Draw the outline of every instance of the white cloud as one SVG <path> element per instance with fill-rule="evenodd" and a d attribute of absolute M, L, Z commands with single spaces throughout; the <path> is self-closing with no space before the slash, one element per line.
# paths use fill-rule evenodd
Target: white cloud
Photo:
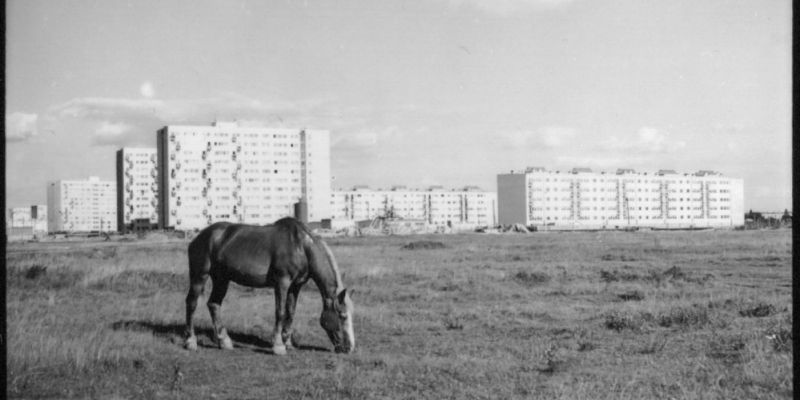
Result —
<path fill-rule="evenodd" d="M 682 141 L 670 141 L 667 133 L 651 127 L 641 127 L 634 138 L 625 138 L 621 139 L 615 136 L 610 137 L 600 144 L 604 150 L 621 151 L 630 151 L 648 153 L 670 153 L 681 149 L 686 146 L 686 142 Z"/>
<path fill-rule="evenodd" d="M 37 135 L 37 128 L 38 116 L 39 115 L 19 112 L 14 112 L 5 116 L 5 137 L 7 142 L 18 142 L 25 141 Z"/>
<path fill-rule="evenodd" d="M 146 98 L 153 98 L 155 95 L 155 89 L 152 83 L 148 81 L 146 81 L 141 85 L 140 90 L 141 95 Z"/>
<path fill-rule="evenodd" d="M 100 124 L 94 139 L 95 144 L 109 145 L 113 144 L 122 145 L 134 143 L 144 131 L 150 134 L 162 126 L 170 124 L 205 124 L 216 120 L 223 121 L 237 121 L 246 126 L 268 126 L 303 127 L 329 129 L 328 120 L 341 120 L 342 113 L 334 113 L 330 98 L 321 98 L 298 101 L 289 101 L 276 99 L 262 100 L 231 93 L 226 93 L 219 96 L 196 99 L 157 99 L 144 97 L 140 98 L 104 98 L 96 97 L 76 98 L 50 108 L 46 116 L 50 119 L 76 119 L 91 123 Z"/>
<path fill-rule="evenodd" d="M 545 126 L 535 130 L 522 130 L 501 132 L 498 135 L 499 142 L 505 147 L 516 149 L 525 149 L 532 150 L 544 148 L 545 149 L 554 149 L 563 147 L 569 145 L 575 138 L 577 134 L 576 130 L 572 128 L 563 126 Z"/>
<path fill-rule="evenodd" d="M 645 158 L 635 155 L 619 157 L 609 156 L 597 155 L 595 156 L 560 156 L 556 157 L 556 162 L 559 167 L 566 170 L 570 170 L 575 167 L 588 167 L 597 170 L 594 172 L 601 171 L 613 172 L 620 168 L 626 168 L 645 165 Z"/>
<path fill-rule="evenodd" d="M 116 145 L 124 143 L 126 138 L 126 134 L 132 130 L 132 126 L 122 123 L 115 123 L 103 121 L 95 131 L 93 138 L 93 143 L 99 145 Z"/>
<path fill-rule="evenodd" d="M 385 128 L 370 130 L 363 130 L 352 132 L 343 132 L 334 136 L 332 143 L 332 147 L 337 149 L 348 150 L 353 150 L 372 151 L 393 141 L 400 136 L 400 129 L 396 126 L 390 126 Z"/>

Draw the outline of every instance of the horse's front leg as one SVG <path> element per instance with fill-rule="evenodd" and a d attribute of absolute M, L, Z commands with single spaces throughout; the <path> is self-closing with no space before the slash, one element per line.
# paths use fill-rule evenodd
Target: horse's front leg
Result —
<path fill-rule="evenodd" d="M 283 342 L 286 347 L 292 349 L 294 345 L 292 338 L 293 330 L 292 325 L 296 307 L 297 300 L 301 287 L 301 285 L 295 283 L 290 286 L 288 290 L 285 311 L 285 315 L 282 336 Z"/>
<path fill-rule="evenodd" d="M 286 307 L 289 289 L 291 281 L 288 277 L 280 279 L 275 287 L 275 323 L 273 335 L 273 353 L 277 355 L 286 355 L 286 347 L 283 341 L 282 335 L 286 313 Z"/>

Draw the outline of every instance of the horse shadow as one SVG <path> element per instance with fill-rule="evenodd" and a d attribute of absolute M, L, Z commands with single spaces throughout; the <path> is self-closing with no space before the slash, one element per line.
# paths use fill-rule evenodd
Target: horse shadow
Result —
<path fill-rule="evenodd" d="M 156 323 L 148 321 L 125 320 L 121 320 L 111 324 L 111 328 L 116 331 L 128 331 L 151 332 L 153 335 L 164 338 L 173 343 L 180 343 L 182 346 L 185 325 L 176 323 Z M 247 349 L 261 353 L 273 354 L 272 349 L 272 341 L 263 339 L 261 335 L 241 332 L 233 330 L 228 330 L 228 335 L 234 343 L 235 348 Z M 209 327 L 199 327 L 195 326 L 195 333 L 198 338 L 198 346 L 205 348 L 217 348 L 218 346 L 213 339 L 214 335 L 213 329 Z M 298 350 L 305 351 L 331 352 L 329 348 L 313 345 L 295 343 L 294 348 Z"/>

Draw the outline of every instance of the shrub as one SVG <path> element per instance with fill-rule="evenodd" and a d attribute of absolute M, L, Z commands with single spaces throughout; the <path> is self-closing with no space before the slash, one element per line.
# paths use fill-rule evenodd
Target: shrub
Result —
<path fill-rule="evenodd" d="M 521 271 L 516 273 L 513 277 L 514 280 L 524 285 L 529 286 L 533 286 L 542 285 L 548 283 L 551 279 L 551 277 L 545 273 L 536 271 L 533 272 Z"/>
<path fill-rule="evenodd" d="M 767 330 L 767 338 L 771 340 L 773 345 L 774 350 L 778 352 L 792 352 L 792 330 L 790 325 L 789 327 L 783 326 L 776 326 L 778 327 L 773 327 Z"/>
<path fill-rule="evenodd" d="M 641 291 L 637 290 L 633 290 L 622 294 L 617 295 L 617 297 L 624 301 L 639 301 L 644 300 L 645 296 Z"/>
<path fill-rule="evenodd" d="M 602 270 L 600 273 L 600 277 L 602 281 L 606 282 L 625 281 L 633 281 L 638 280 L 641 278 L 638 274 L 625 272 L 615 271 L 608 271 Z"/>
<path fill-rule="evenodd" d="M 605 328 L 612 329 L 618 331 L 627 330 L 625 329 L 637 331 L 641 329 L 645 322 L 649 321 L 653 317 L 647 313 L 632 314 L 626 312 L 612 311 L 605 316 Z"/>
<path fill-rule="evenodd" d="M 428 249 L 441 249 L 446 247 L 442 242 L 434 241 L 424 240 L 422 241 L 417 241 L 408 243 L 401 248 L 407 250 Z"/>
<path fill-rule="evenodd" d="M 744 317 L 765 317 L 773 314 L 777 311 L 773 305 L 764 303 L 759 303 L 754 307 L 745 309 L 739 311 L 739 314 Z"/>
<path fill-rule="evenodd" d="M 664 327 L 681 326 L 685 327 L 699 325 L 706 325 L 709 321 L 709 316 L 706 308 L 694 305 L 690 307 L 675 307 L 664 313 L 659 316 L 658 321 L 659 325 Z"/>
<path fill-rule="evenodd" d="M 46 266 L 38 265 L 39 264 L 31 266 L 27 269 L 24 275 L 26 279 L 36 279 L 40 276 L 46 274 L 47 268 Z"/>
<path fill-rule="evenodd" d="M 706 354 L 708 357 L 720 360 L 727 364 L 733 364 L 743 362 L 743 352 L 746 346 L 746 340 L 740 335 L 729 335 L 725 336 L 714 336 L 709 343 L 709 349 Z"/>

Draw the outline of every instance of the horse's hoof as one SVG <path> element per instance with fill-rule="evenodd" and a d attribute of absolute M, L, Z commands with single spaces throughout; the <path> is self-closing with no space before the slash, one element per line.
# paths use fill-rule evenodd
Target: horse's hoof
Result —
<path fill-rule="evenodd" d="M 191 351 L 196 351 L 198 348 L 197 339 L 194 337 L 193 337 L 186 339 L 186 340 L 184 344 L 184 348 Z"/>
<path fill-rule="evenodd" d="M 228 336 L 219 339 L 219 345 L 220 349 L 227 350 L 232 350 L 234 347 L 232 341 Z"/>
<path fill-rule="evenodd" d="M 286 355 L 287 353 L 287 351 L 286 346 L 274 346 L 273 349 L 273 353 L 276 355 Z"/>

